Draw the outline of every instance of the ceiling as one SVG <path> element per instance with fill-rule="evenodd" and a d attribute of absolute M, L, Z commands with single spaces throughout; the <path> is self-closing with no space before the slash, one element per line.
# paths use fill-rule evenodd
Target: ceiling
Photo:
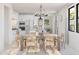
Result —
<path fill-rule="evenodd" d="M 12 5 L 14 10 L 20 13 L 30 13 L 28 14 L 33 13 L 39 12 L 40 5 L 41 3 L 13 3 Z M 55 12 L 63 7 L 64 7 L 64 5 L 68 4 L 66 3 L 42 3 L 43 7 L 44 11 L 50 13 L 55 13 Z"/>

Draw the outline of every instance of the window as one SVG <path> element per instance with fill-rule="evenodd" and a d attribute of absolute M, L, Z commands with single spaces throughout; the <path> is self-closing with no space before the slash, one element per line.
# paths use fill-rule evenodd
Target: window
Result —
<path fill-rule="evenodd" d="M 44 28 L 46 31 L 47 32 L 52 33 L 52 31 L 50 25 L 50 20 L 47 18 L 45 18 L 44 21 Z"/>
<path fill-rule="evenodd" d="M 76 6 L 76 32 L 79 32 L 79 2 Z"/>
<path fill-rule="evenodd" d="M 45 25 L 49 25 L 49 19 L 45 19 L 44 22 Z"/>
<path fill-rule="evenodd" d="M 73 31 L 74 33 L 75 28 L 75 24 L 74 20 L 75 14 L 75 10 L 74 6 L 73 6 L 69 8 L 68 11 L 68 27 L 69 31 Z"/>

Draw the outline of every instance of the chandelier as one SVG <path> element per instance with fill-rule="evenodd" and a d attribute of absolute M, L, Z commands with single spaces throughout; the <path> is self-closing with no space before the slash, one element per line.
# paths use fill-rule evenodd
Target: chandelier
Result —
<path fill-rule="evenodd" d="M 40 12 L 36 13 L 35 16 L 40 17 L 41 20 L 42 18 L 43 17 L 44 17 L 48 16 L 47 12 L 46 14 L 45 11 L 42 6 L 42 3 L 40 6 Z"/>

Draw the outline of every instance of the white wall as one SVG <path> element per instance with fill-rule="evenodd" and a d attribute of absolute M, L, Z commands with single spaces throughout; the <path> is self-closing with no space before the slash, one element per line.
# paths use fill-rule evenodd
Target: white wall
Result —
<path fill-rule="evenodd" d="M 3 18 L 4 20 L 3 15 L 4 15 L 3 12 L 3 6 L 4 5 L 0 4 L 0 53 L 4 48 L 4 21 Z"/>
<path fill-rule="evenodd" d="M 56 14 L 54 13 L 50 13 L 48 17 L 49 21 L 49 26 L 52 30 L 52 33 L 55 34 L 55 26 Z"/>
<path fill-rule="evenodd" d="M 37 25 L 38 27 L 38 21 L 39 17 L 35 17 L 34 15 L 24 14 L 19 14 L 19 21 L 25 21 L 27 25 L 28 22 L 30 26 L 31 27 L 27 30 L 34 31 L 35 31 L 34 25 Z M 50 13 L 48 17 L 44 17 L 48 19 L 49 19 L 49 25 L 50 23 L 49 27 L 51 28 L 53 33 L 54 33 L 54 26 L 55 14 L 54 13 Z M 44 28 L 44 23 L 43 26 Z M 44 19 L 44 18 L 43 17 L 43 19 Z M 53 22 L 53 23 L 52 24 L 52 22 Z"/>
<path fill-rule="evenodd" d="M 71 46 L 74 50 L 79 51 L 79 33 L 71 32 L 69 32 L 69 42 L 70 48 Z"/>
<path fill-rule="evenodd" d="M 71 47 L 75 50 L 79 52 L 79 45 L 78 47 L 79 43 L 79 33 L 76 32 L 76 16 L 75 19 L 75 32 L 73 32 L 69 31 L 69 43 L 70 47 Z M 76 4 L 74 4 L 74 5 L 76 9 Z"/>
<path fill-rule="evenodd" d="M 19 20 L 17 21 L 25 21 L 26 23 L 26 32 L 33 31 L 34 31 L 34 24 L 36 24 L 36 20 L 37 21 L 35 17 L 33 16 L 35 15 L 23 14 L 19 14 Z"/>
<path fill-rule="evenodd" d="M 67 26 L 66 20 L 67 22 L 67 10 L 68 9 L 64 8 L 62 10 L 58 12 L 57 17 L 57 23 L 58 29 L 58 33 L 60 36 L 63 32 L 64 34 L 67 27 L 66 24 Z"/>
<path fill-rule="evenodd" d="M 13 10 L 12 6 L 9 4 L 5 4 L 3 5 L 9 8 L 9 16 L 8 23 L 9 33 L 7 33 L 9 36 L 9 43 L 8 41 L 9 45 L 15 40 L 16 32 L 17 31 L 13 31 L 12 28 L 13 25 L 17 25 L 15 23 L 17 22 L 18 18 L 18 13 L 17 12 Z M 5 29 L 6 29 L 6 28 L 5 27 Z M 7 45 L 7 47 L 8 47 L 8 46 Z"/>
<path fill-rule="evenodd" d="M 79 46 L 78 45 L 79 45 L 79 33 L 76 33 L 76 32 L 71 32 L 71 31 L 68 31 L 68 9 L 69 7 L 64 7 L 63 9 L 61 9 L 61 11 L 59 11 L 59 13 L 58 13 L 58 19 L 59 21 L 58 22 L 59 22 L 59 26 L 58 26 L 59 27 L 58 30 L 59 30 L 59 34 L 63 32 L 65 33 L 65 44 L 68 44 L 69 41 L 69 47 L 72 48 L 73 50 L 75 50 L 75 51 L 79 51 Z M 64 16 L 62 17 L 63 23 L 61 22 L 61 18 L 59 18 L 61 15 Z M 66 29 L 64 30 L 64 24 Z M 63 17 L 65 17 L 63 18 Z M 76 19 L 75 20 L 76 20 Z M 75 24 L 76 25 L 76 24 Z M 63 28 L 62 28 L 63 27 Z"/>
<path fill-rule="evenodd" d="M 69 37 L 68 30 L 68 10 L 67 6 L 64 6 L 64 8 L 60 9 L 58 13 L 57 14 L 57 23 L 58 31 L 58 35 L 61 36 L 61 34 L 64 34 L 64 43 L 61 44 L 63 44 L 62 47 L 65 48 L 67 44 L 68 46 L 69 42 L 69 38 L 68 35 Z"/>
<path fill-rule="evenodd" d="M 8 40 L 10 40 L 6 43 L 10 44 L 15 40 L 14 36 L 15 38 L 15 34 L 13 34 L 14 32 L 12 30 L 12 18 L 19 18 L 17 17 L 19 15 L 13 11 L 15 10 L 13 10 L 11 5 L 9 4 L 0 4 L 0 53 L 5 49 L 4 44 L 6 39 L 5 38 L 5 34 L 4 36 L 5 33 L 4 28 L 7 32 L 8 31 L 7 35 L 9 35 Z M 9 14 L 9 19 L 5 20 L 4 15 L 4 6 L 7 6 L 9 8 L 9 12 L 10 16 Z M 3 24 L 5 24 L 6 22 L 7 26 Z M 9 46 L 8 44 L 7 47 Z M 16 16 L 14 16 L 15 14 Z M 17 14 L 18 15 L 16 15 L 16 14 Z M 16 20 L 16 22 L 17 22 L 17 21 Z M 7 29 L 8 29 L 9 30 L 7 30 Z"/>
<path fill-rule="evenodd" d="M 18 17 L 18 13 L 16 12 L 12 9 L 10 11 L 10 16 L 11 14 L 10 19 L 10 20 L 9 24 L 10 22 L 9 27 L 9 39 L 10 45 L 16 38 L 16 30 L 12 30 L 12 27 L 16 26 L 15 27 L 17 28 Z"/>
<path fill-rule="evenodd" d="M 9 17 L 10 13 L 9 12 L 9 8 L 6 6 L 4 6 L 4 34 L 5 32 L 4 37 L 4 46 L 6 49 L 9 44 L 9 33 L 8 35 L 9 31 Z"/>

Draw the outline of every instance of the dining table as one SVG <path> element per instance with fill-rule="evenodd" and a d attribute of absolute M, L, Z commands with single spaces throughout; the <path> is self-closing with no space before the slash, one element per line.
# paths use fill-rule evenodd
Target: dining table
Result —
<path fill-rule="evenodd" d="M 40 34 L 39 36 L 39 33 L 29 33 L 25 35 L 24 41 L 22 41 L 23 43 L 22 47 L 23 45 L 23 51 L 20 51 L 20 46 L 19 48 L 20 44 L 19 34 L 17 32 L 16 36 L 16 39 L 11 45 L 8 49 L 5 50 L 3 54 L 14 55 L 19 55 L 17 54 L 23 55 L 21 54 L 29 55 L 27 54 L 36 55 L 60 55 L 61 54 L 60 51 L 60 46 L 61 40 L 60 42 L 61 37 L 60 37 L 56 34 L 47 33 L 43 33 L 43 34 L 42 38 Z"/>

